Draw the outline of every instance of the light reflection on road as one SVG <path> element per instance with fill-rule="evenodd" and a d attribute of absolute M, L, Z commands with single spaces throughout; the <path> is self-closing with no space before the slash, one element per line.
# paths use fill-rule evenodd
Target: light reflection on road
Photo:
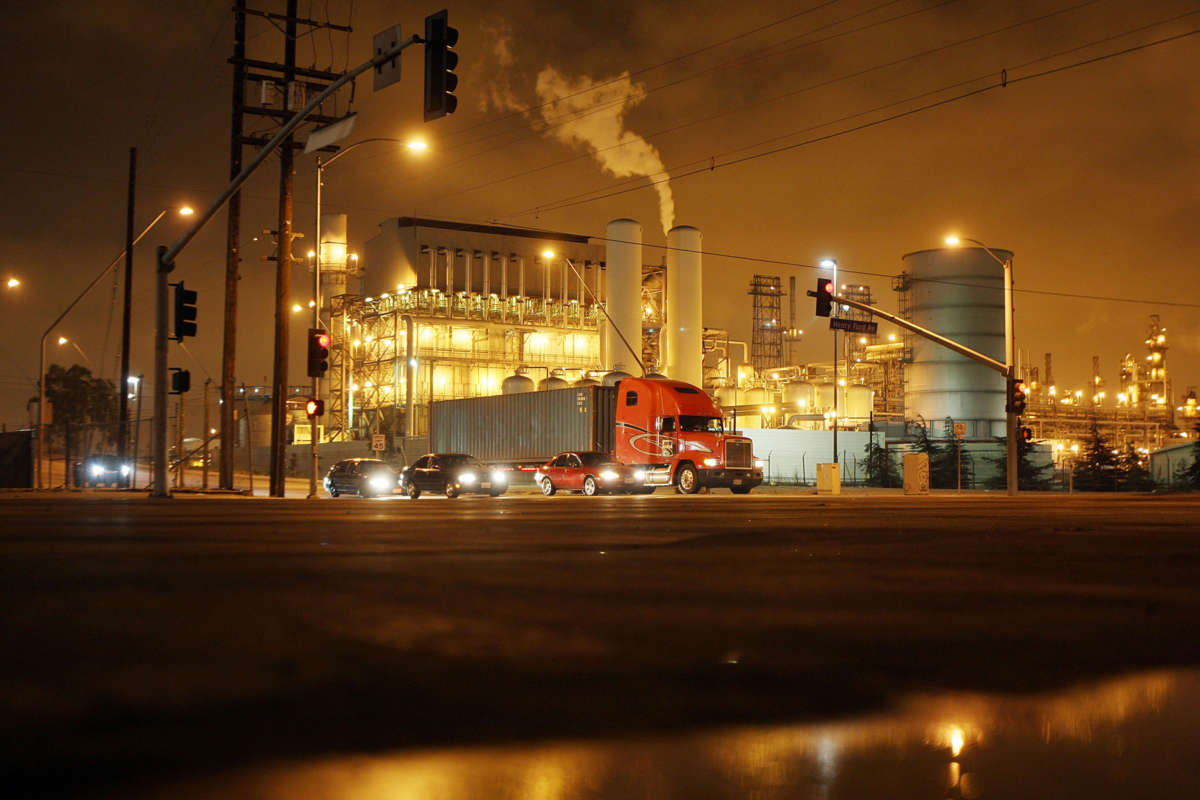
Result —
<path fill-rule="evenodd" d="M 428 800 L 614 798 L 958 798 L 1200 796 L 1200 772 L 1194 763 L 1200 752 L 1200 672 L 1182 671 L 1138 675 L 1034 697 L 963 694 L 916 697 L 903 702 L 895 712 L 843 722 L 729 729 L 675 736 L 397 753 L 393 755 L 341 757 L 265 767 L 158 789 L 159 796 L 186 797 L 230 796 L 264 798 L 322 797 L 334 800 L 400 798 Z"/>

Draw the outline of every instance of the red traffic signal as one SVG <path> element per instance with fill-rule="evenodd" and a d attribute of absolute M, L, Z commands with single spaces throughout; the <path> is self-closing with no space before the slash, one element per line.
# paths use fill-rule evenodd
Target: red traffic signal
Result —
<path fill-rule="evenodd" d="M 1018 431 L 1018 438 L 1022 441 L 1027 442 L 1031 441 L 1033 437 L 1033 433 L 1031 429 L 1027 427 L 1021 427 Z"/>
<path fill-rule="evenodd" d="M 328 368 L 329 350 L 331 339 L 329 332 L 318 329 L 309 329 L 308 334 L 307 367 L 307 377 L 320 378 L 324 376 Z"/>
<path fill-rule="evenodd" d="M 820 278 L 817 283 L 816 300 L 816 315 L 826 317 L 831 316 L 834 292 L 834 284 L 832 280 L 824 278 Z"/>
<path fill-rule="evenodd" d="M 324 402 L 319 399 L 309 399 L 306 404 L 306 412 L 309 417 L 319 417 L 323 415 L 324 411 Z"/>
<path fill-rule="evenodd" d="M 1024 381 L 1014 378 L 1008 378 L 1008 384 L 1006 406 L 1006 412 L 1010 412 L 1019 415 L 1023 413 L 1026 407 L 1028 387 Z"/>

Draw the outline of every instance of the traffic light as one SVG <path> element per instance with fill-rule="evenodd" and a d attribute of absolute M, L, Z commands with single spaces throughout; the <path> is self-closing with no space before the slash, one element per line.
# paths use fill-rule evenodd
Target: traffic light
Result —
<path fill-rule="evenodd" d="M 458 30 L 448 25 L 448 12 L 444 9 L 425 18 L 425 81 L 424 120 L 428 122 L 455 112 L 458 100 L 453 93 L 457 86 L 458 78 L 454 71 L 458 63 L 458 55 L 453 49 L 458 40 Z"/>
<path fill-rule="evenodd" d="M 324 403 L 322 400 L 313 398 L 308 400 L 306 404 L 306 413 L 310 418 L 319 417 L 324 414 Z"/>
<path fill-rule="evenodd" d="M 171 378 L 171 394 L 184 394 L 190 390 L 190 371 L 177 368 L 170 368 L 172 373 Z"/>
<path fill-rule="evenodd" d="M 1033 433 L 1031 429 L 1027 427 L 1022 427 L 1018 429 L 1018 438 L 1020 441 L 1027 442 L 1031 441 L 1033 437 Z"/>
<path fill-rule="evenodd" d="M 186 289 L 182 280 L 178 284 L 174 284 L 174 338 L 178 341 L 182 341 L 184 337 L 190 336 L 194 337 L 197 333 L 197 291 Z"/>
<path fill-rule="evenodd" d="M 309 329 L 308 334 L 307 367 L 307 376 L 314 378 L 320 378 L 324 376 L 328 368 L 330 337 L 328 333 L 319 329 Z"/>
<path fill-rule="evenodd" d="M 834 285 L 832 279 L 821 278 L 817 280 L 816 303 L 816 312 L 817 316 L 827 317 L 831 316 L 834 292 Z"/>
<path fill-rule="evenodd" d="M 1006 411 L 1020 415 L 1025 411 L 1027 398 L 1027 386 L 1024 381 L 1010 377 L 1008 380 Z"/>

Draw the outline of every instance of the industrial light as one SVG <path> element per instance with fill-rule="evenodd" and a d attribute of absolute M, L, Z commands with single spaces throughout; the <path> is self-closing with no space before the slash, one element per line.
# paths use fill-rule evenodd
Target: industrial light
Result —
<path fill-rule="evenodd" d="M 313 258 L 317 255 L 316 254 L 315 250 L 309 250 L 307 254 L 308 259 L 309 258 Z"/>
<path fill-rule="evenodd" d="M 182 206 L 177 212 L 182 216 L 190 216 L 194 214 L 194 210 L 189 206 Z"/>
<path fill-rule="evenodd" d="M 14 277 L 10 277 L 6 284 L 8 288 L 16 288 L 21 284 L 20 280 Z"/>
<path fill-rule="evenodd" d="M 292 309 L 293 312 L 299 312 L 303 310 L 301 305 L 299 304 L 293 304 Z"/>
<path fill-rule="evenodd" d="M 553 250 L 547 249 L 541 252 L 542 257 L 548 260 L 554 259 L 556 254 Z"/>
<path fill-rule="evenodd" d="M 425 141 L 418 139 L 414 139 L 407 142 L 406 146 L 409 150 L 417 152 L 422 152 L 428 149 L 428 145 Z"/>
<path fill-rule="evenodd" d="M 961 239 L 956 235 L 950 235 L 944 238 L 945 244 L 952 247 L 958 246 L 961 242 Z"/>

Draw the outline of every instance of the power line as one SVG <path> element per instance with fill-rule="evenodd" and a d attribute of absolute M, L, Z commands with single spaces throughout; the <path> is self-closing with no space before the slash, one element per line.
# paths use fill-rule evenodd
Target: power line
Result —
<path fill-rule="evenodd" d="M 762 152 L 731 159 L 719 163 L 715 160 L 724 155 L 760 146 L 768 142 L 796 135 L 804 131 L 797 131 L 711 157 L 709 166 L 686 171 L 667 178 L 648 178 L 645 184 L 628 188 L 614 190 L 587 198 L 543 205 L 523 211 L 501 216 L 501 219 L 518 217 L 576 206 L 643 189 L 672 180 L 676 181 L 721 168 L 733 166 L 837 138 L 931 110 L 1017 83 L 1044 77 L 1172 42 L 1198 34 L 1200 29 L 1190 31 L 1032 74 L 1015 78 L 1007 77 L 1007 70 L 1002 70 L 1000 78 L 987 85 L 878 119 Z M 932 93 L 927 92 L 889 105 L 897 105 Z M 948 87 L 933 92 L 947 91 Z"/>
<path fill-rule="evenodd" d="M 1037 23 L 1053 17 L 1095 4 L 1101 0 L 1087 0 L 1081 3 L 950 42 L 896 59 L 878 64 L 764 99 L 729 108 L 714 114 L 643 135 L 646 140 L 785 99 L 884 69 L 895 67 L 914 60 L 1028 25 Z M 599 153 L 628 146 L 627 141 L 618 144 L 584 153 L 535 168 L 515 173 L 453 192 L 438 194 L 439 199 L 465 194 L 552 168 L 592 157 Z M 843 118 L 806 129 L 813 130 L 848 118 Z M 667 170 L 698 163 L 709 159 L 703 159 L 672 167 Z M 1192 11 L 1165 21 L 1171 21 L 1200 12 Z M 1143 28 L 1124 32 L 1121 36 L 1127 35 Z M 1152 27 L 1164 22 L 1160 21 L 1144 27 Z M 587 196 L 587 191 L 574 197 Z M 628 182 L 640 181 L 640 176 Z M 796 135 L 794 131 L 786 136 Z"/>

